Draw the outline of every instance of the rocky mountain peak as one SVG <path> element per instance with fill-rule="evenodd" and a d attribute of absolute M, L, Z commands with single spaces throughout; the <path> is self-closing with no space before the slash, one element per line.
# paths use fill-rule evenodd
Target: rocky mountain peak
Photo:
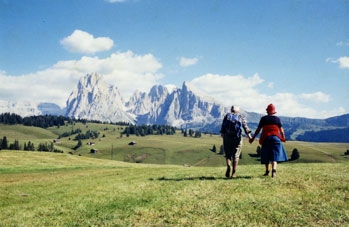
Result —
<path fill-rule="evenodd" d="M 123 121 L 134 121 L 134 117 L 126 113 L 124 105 L 124 101 L 117 87 L 109 85 L 104 82 L 102 77 L 96 73 L 91 73 L 93 74 L 88 74 L 80 80 L 77 86 L 74 90 L 70 95 L 67 101 L 67 116 L 76 118 L 80 118 L 92 120 L 110 121 L 114 122 Z"/>
<path fill-rule="evenodd" d="M 79 89 L 88 88 L 92 89 L 94 87 L 102 80 L 100 75 L 96 73 L 90 73 L 92 74 L 88 74 L 80 79 L 78 83 L 78 87 Z"/>

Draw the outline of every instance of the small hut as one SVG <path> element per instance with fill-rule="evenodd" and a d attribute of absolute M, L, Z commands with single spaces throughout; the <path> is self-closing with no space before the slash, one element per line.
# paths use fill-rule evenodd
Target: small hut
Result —
<path fill-rule="evenodd" d="M 97 149 L 91 149 L 90 152 L 91 154 L 95 154 L 99 152 L 99 150 Z"/>

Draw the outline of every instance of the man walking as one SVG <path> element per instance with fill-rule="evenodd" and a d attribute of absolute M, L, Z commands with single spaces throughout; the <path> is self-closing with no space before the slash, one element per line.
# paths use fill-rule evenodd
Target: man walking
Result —
<path fill-rule="evenodd" d="M 240 110 L 239 106 L 233 105 L 231 108 L 231 112 L 226 114 L 223 120 L 221 128 L 221 136 L 223 139 L 223 144 L 225 155 L 227 168 L 226 173 L 227 178 L 236 178 L 236 171 L 238 164 L 241 152 L 242 144 L 242 128 L 248 137 L 248 138 L 252 140 L 252 136 L 250 135 L 251 131 L 248 127 L 245 117 L 243 115 L 239 114 Z"/>

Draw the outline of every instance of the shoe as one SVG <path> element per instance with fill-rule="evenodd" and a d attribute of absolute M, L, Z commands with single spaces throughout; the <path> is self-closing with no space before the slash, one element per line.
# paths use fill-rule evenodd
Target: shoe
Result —
<path fill-rule="evenodd" d="M 262 176 L 268 176 L 269 175 L 269 171 L 266 171 L 264 175 Z"/>
<path fill-rule="evenodd" d="M 236 174 L 234 170 L 231 177 L 232 178 L 236 178 Z"/>
<path fill-rule="evenodd" d="M 231 168 L 228 164 L 225 176 L 228 178 L 230 177 L 230 174 Z"/>
<path fill-rule="evenodd" d="M 272 171 L 272 176 L 273 178 L 276 177 L 276 170 L 274 168 Z"/>

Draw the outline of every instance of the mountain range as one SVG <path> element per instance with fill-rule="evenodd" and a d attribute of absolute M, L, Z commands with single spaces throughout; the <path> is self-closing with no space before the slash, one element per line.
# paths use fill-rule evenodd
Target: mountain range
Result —
<path fill-rule="evenodd" d="M 181 88 L 172 88 L 161 85 L 154 85 L 148 93 L 136 90 L 128 100 L 124 99 L 116 86 L 110 85 L 103 81 L 103 77 L 96 73 L 91 73 L 81 78 L 75 88 L 71 93 L 66 102 L 66 107 L 62 108 L 55 104 L 51 103 L 43 103 L 12 101 L 0 101 L 0 113 L 8 112 L 15 113 L 22 116 L 43 115 L 61 115 L 77 119 L 98 120 L 104 122 L 127 122 L 133 124 L 166 124 L 182 128 L 193 129 L 211 133 L 219 133 L 220 128 L 224 115 L 228 112 L 230 108 L 223 105 L 193 86 L 189 82 L 184 82 Z M 349 142 L 349 114 L 325 119 L 293 118 L 280 116 L 287 139 L 320 142 Z M 260 119 L 263 115 L 257 113 L 241 110 L 242 114 L 246 117 L 249 126 L 254 132 Z"/>

